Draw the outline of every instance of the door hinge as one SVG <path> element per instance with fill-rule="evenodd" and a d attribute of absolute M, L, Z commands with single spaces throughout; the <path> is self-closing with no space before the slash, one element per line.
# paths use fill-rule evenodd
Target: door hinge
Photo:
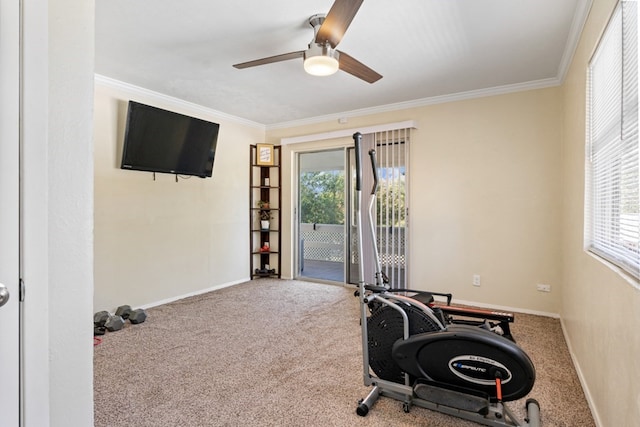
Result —
<path fill-rule="evenodd" d="M 24 281 L 21 277 L 19 280 L 19 301 L 22 302 L 24 301 L 26 291 Z"/>

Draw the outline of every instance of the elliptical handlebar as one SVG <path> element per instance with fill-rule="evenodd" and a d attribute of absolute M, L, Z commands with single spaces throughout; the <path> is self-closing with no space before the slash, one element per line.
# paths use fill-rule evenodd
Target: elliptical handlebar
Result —
<path fill-rule="evenodd" d="M 361 184 L 362 180 L 361 173 L 361 146 L 362 134 L 359 132 L 355 132 L 353 136 L 355 147 L 355 151 L 356 173 L 356 191 L 361 191 Z"/>
<path fill-rule="evenodd" d="M 371 191 L 371 195 L 375 195 L 376 192 L 378 187 L 378 173 L 377 166 L 376 153 L 374 149 L 369 150 L 369 155 L 371 160 L 373 175 L 374 180 L 374 184 Z"/>

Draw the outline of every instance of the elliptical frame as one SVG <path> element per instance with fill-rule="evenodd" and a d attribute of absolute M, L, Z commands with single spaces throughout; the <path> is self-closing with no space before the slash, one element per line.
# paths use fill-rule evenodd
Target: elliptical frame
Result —
<path fill-rule="evenodd" d="M 403 340 L 410 339 L 410 326 L 407 312 L 401 305 L 409 305 L 421 311 L 438 329 L 435 333 L 448 330 L 444 318 L 438 317 L 430 307 L 413 298 L 389 292 L 389 288 L 383 277 L 376 240 L 373 211 L 378 183 L 375 149 L 369 151 L 374 177 L 374 183 L 370 196 L 368 210 L 371 237 L 376 268 L 376 284 L 367 284 L 364 279 L 362 224 L 362 178 L 361 133 L 356 132 L 353 136 L 355 147 L 356 179 L 356 199 L 357 209 L 356 218 L 358 245 L 360 260 L 358 264 L 358 289 L 356 293 L 360 302 L 363 366 L 363 381 L 365 385 L 372 387 L 368 395 L 359 401 L 356 413 L 361 416 L 366 416 L 371 408 L 380 396 L 389 397 L 402 402 L 403 410 L 408 413 L 413 405 L 472 421 L 480 424 L 498 427 L 513 426 L 540 427 L 540 410 L 538 402 L 531 398 L 526 401 L 527 418 L 521 423 L 500 398 L 496 401 L 451 390 L 437 389 L 436 393 L 448 394 L 442 401 L 437 398 L 431 400 L 418 396 L 409 374 L 404 372 L 404 384 L 379 378 L 372 374 L 369 355 L 368 311 L 371 303 L 378 303 L 395 311 L 401 316 L 403 325 Z M 471 401 L 471 405 L 486 405 L 486 409 L 478 413 L 469 407 L 448 405 L 455 398 Z M 501 382 L 497 381 L 498 389 Z M 448 303 L 451 297 L 447 295 Z"/>

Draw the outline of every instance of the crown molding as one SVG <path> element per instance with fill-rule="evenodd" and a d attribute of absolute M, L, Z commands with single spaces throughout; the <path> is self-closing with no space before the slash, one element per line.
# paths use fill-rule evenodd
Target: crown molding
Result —
<path fill-rule="evenodd" d="M 98 74 L 94 74 L 94 84 L 112 89 L 121 91 L 135 96 L 139 96 L 156 100 L 195 113 L 211 116 L 262 130 L 265 131 L 265 125 L 202 106 L 198 104 L 147 89 Z"/>
<path fill-rule="evenodd" d="M 575 12 L 565 47 L 563 55 L 560 62 L 557 74 L 560 85 L 564 82 L 568 70 L 572 62 L 591 8 L 594 0 L 583 0 L 579 5 Z"/>
<path fill-rule="evenodd" d="M 484 97 L 493 96 L 524 91 L 559 86 L 562 82 L 557 78 L 549 78 L 535 81 L 462 92 L 413 100 L 397 103 L 355 110 L 334 114 L 278 123 L 265 126 L 266 130 L 281 129 L 314 124 L 324 122 L 338 120 L 350 117 L 355 117 L 378 114 L 393 111 L 409 109 L 438 104 Z"/>

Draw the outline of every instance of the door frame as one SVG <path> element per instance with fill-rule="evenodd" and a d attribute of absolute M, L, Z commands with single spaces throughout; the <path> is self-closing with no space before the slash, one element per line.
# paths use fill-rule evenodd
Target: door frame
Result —
<path fill-rule="evenodd" d="M 0 410 L 3 425 L 12 426 L 21 426 L 21 406 L 23 401 L 21 383 L 22 376 L 20 326 L 21 305 L 20 300 L 20 125 L 21 96 L 20 79 L 21 74 L 20 57 L 21 38 L 20 33 L 20 0 L 0 0 L 0 26 L 3 30 L 0 40 L 0 50 L 2 57 L 0 72 L 0 93 L 2 93 L 0 108 L 0 198 L 1 202 L 0 213 L 0 282 L 9 290 L 9 298 L 5 305 L 0 308 L 0 386 Z"/>
<path fill-rule="evenodd" d="M 298 161 L 298 154 L 301 153 L 343 148 L 348 154 L 349 148 L 353 148 L 353 134 L 359 132 L 363 135 L 382 133 L 393 136 L 397 132 L 408 132 L 409 139 L 411 130 L 417 129 L 417 123 L 413 120 L 347 129 L 342 129 L 326 132 L 281 138 L 280 143 L 284 146 L 291 146 L 284 152 L 289 152 L 291 190 L 289 203 L 291 207 L 291 234 L 289 240 L 291 246 L 290 267 L 291 277 L 295 278 L 299 276 L 299 265 L 300 251 L 298 226 L 299 222 L 298 177 L 299 172 Z M 410 244 L 407 244 L 405 255 L 405 267 L 408 272 L 410 253 Z M 407 157 L 405 167 L 407 178 L 409 175 L 409 162 Z M 404 280 L 407 286 L 409 285 L 409 274 L 405 272 Z M 410 194 L 408 180 L 405 189 L 408 198 Z M 407 213 L 406 225 L 409 227 L 408 205 L 406 205 Z M 348 282 L 348 271 L 346 271 L 344 280 Z M 364 161 L 362 166 L 366 167 L 370 162 Z M 345 206 L 349 206 L 351 201 L 347 200 Z M 346 164 L 346 169 L 350 170 L 350 165 Z M 365 270 L 365 280 L 368 274 Z"/>
<path fill-rule="evenodd" d="M 93 3 L 76 0 L 34 0 L 0 0 L 9 9 L 0 11 L 3 35 L 10 28 L 17 28 L 19 36 L 11 49 L 19 49 L 19 84 L 10 86 L 20 90 L 20 140 L 20 272 L 23 300 L 20 311 L 23 333 L 20 345 L 24 350 L 22 356 L 21 425 L 25 427 L 46 427 L 50 425 L 89 425 L 93 422 L 92 363 L 93 344 L 90 323 L 68 321 L 68 313 L 73 312 L 79 319 L 91 319 L 93 283 L 92 268 L 92 197 L 93 159 L 92 130 L 94 79 L 93 52 L 94 12 Z M 3 418 L 2 425 L 14 426 Z M 4 79 L 0 77 L 0 85 L 6 85 Z M 7 17 L 10 27 L 3 26 Z"/>
<path fill-rule="evenodd" d="M 344 179 L 344 190 L 343 194 L 345 206 L 345 223 L 343 226 L 343 240 L 342 244 L 344 256 L 343 267 L 343 282 L 348 283 L 349 271 L 348 259 L 349 257 L 348 221 L 349 197 L 349 190 L 348 186 L 350 181 L 349 173 L 348 152 L 349 146 L 342 144 L 335 146 L 310 148 L 293 151 L 294 166 L 292 169 L 295 173 L 295 177 L 292 188 L 292 200 L 294 204 L 294 213 L 293 218 L 294 222 L 293 233 L 293 277 L 296 278 L 300 277 L 334 283 L 343 283 L 334 281 L 327 279 L 317 278 L 303 275 L 301 269 L 301 264 L 303 259 L 302 248 L 300 244 L 300 228 L 301 220 L 299 187 L 300 175 L 300 159 L 301 155 L 333 151 L 342 151 Z"/>

